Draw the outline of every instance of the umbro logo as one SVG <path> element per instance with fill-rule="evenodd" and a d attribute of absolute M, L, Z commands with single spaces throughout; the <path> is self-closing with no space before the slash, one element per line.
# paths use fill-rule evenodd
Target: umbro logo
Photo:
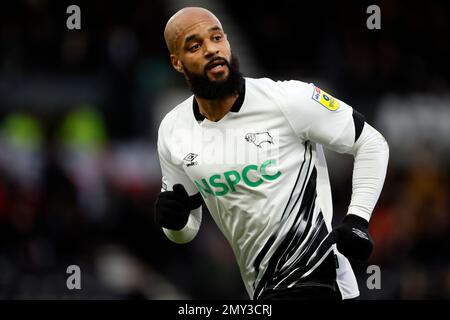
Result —
<path fill-rule="evenodd" d="M 367 240 L 369 240 L 367 234 L 362 231 L 356 228 L 352 228 L 352 232 L 354 233 L 361 238 L 363 238 Z"/>
<path fill-rule="evenodd" d="M 198 156 L 198 155 L 194 153 L 189 153 L 182 159 L 184 160 L 187 167 L 193 166 L 198 164 L 198 162 L 193 160 Z"/>
<path fill-rule="evenodd" d="M 260 146 L 264 143 L 273 144 L 273 139 L 271 135 L 266 131 L 267 132 L 251 133 L 247 133 L 245 136 L 245 140 L 250 143 L 252 143 L 256 146 L 260 148 L 263 146 Z"/>

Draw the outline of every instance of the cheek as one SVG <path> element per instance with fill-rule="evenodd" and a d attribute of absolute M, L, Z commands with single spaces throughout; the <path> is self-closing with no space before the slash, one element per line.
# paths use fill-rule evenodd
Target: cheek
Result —
<path fill-rule="evenodd" d="M 190 60 L 188 57 L 188 59 L 182 62 L 184 68 L 188 70 L 189 72 L 198 73 L 203 73 L 203 68 L 201 64 L 194 59 L 190 58 Z"/>
<path fill-rule="evenodd" d="M 195 70 L 199 71 L 203 71 L 206 61 L 207 62 L 205 58 L 202 53 L 199 53 L 194 56 L 191 61 L 191 65 Z"/>
<path fill-rule="evenodd" d="M 227 41 L 223 48 L 223 52 L 227 59 L 230 61 L 231 57 L 231 49 L 229 44 L 228 41 Z"/>

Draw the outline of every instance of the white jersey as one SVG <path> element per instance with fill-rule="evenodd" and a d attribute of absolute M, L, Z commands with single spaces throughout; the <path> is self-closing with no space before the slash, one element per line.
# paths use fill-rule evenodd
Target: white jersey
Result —
<path fill-rule="evenodd" d="M 365 123 L 350 106 L 328 94 L 316 86 L 298 81 L 274 81 L 266 78 L 260 79 L 245 78 L 245 86 L 231 110 L 220 121 L 212 122 L 200 115 L 196 101 L 192 96 L 168 113 L 162 122 L 159 130 L 158 147 L 162 170 L 164 190 L 172 190 L 173 184 L 182 183 L 191 196 L 200 193 L 211 215 L 230 244 L 238 262 L 243 280 L 250 297 L 257 299 L 268 291 L 312 285 L 337 285 L 343 299 L 359 296 L 357 283 L 349 262 L 335 247 L 323 248 L 319 246 L 331 229 L 332 213 L 332 200 L 327 168 L 322 145 L 335 151 L 349 153 Z M 319 270 L 326 260 L 332 261 L 332 269 Z"/>

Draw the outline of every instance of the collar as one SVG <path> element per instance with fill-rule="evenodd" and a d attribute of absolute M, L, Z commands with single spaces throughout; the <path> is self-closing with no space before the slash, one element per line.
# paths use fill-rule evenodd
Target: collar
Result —
<path fill-rule="evenodd" d="M 241 108 L 244 101 L 245 95 L 245 80 L 244 80 L 238 92 L 239 96 L 238 97 L 232 106 L 230 110 L 230 112 L 235 112 L 235 113 L 239 112 Z M 194 95 L 193 100 L 193 112 L 196 120 L 198 121 L 202 121 L 206 118 L 200 113 L 198 104 Z"/>

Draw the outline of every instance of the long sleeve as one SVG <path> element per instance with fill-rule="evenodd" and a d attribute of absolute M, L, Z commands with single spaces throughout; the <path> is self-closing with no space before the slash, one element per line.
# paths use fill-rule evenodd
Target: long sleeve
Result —
<path fill-rule="evenodd" d="M 166 145 L 174 145 L 169 141 L 173 134 L 172 129 L 170 125 L 167 125 L 167 121 L 163 121 L 158 132 L 158 152 L 162 175 L 162 187 L 161 192 L 172 191 L 175 184 L 182 184 L 185 188 L 190 197 L 194 197 L 198 196 L 198 190 L 194 184 L 183 170 L 181 165 L 174 162 Z M 180 230 L 171 230 L 163 228 L 163 231 L 168 238 L 172 241 L 180 244 L 189 242 L 194 239 L 200 227 L 202 219 L 202 210 L 200 205 L 199 207 L 192 209 L 186 226 Z"/>
<path fill-rule="evenodd" d="M 191 210 L 188 222 L 184 228 L 180 230 L 172 230 L 163 228 L 163 231 L 168 238 L 172 241 L 176 243 L 181 244 L 187 243 L 193 240 L 199 231 L 202 219 L 202 208 L 200 207 L 196 209 Z"/>
<path fill-rule="evenodd" d="M 382 190 L 386 174 L 389 155 L 389 150 L 387 142 L 380 133 L 366 122 L 360 136 L 352 148 L 354 157 L 354 163 L 352 183 L 352 192 L 351 201 L 348 209 L 348 213 L 357 215 L 369 221 L 373 210 Z"/>
<path fill-rule="evenodd" d="M 386 141 L 382 135 L 365 121 L 363 116 L 346 103 L 334 97 L 313 85 L 295 81 L 283 82 L 285 93 L 285 103 L 283 109 L 287 119 L 300 139 L 314 141 L 336 152 L 354 155 L 354 163 L 351 201 L 347 213 L 355 214 L 369 221 L 373 210 L 382 190 L 386 174 L 389 154 L 389 149 Z"/>

